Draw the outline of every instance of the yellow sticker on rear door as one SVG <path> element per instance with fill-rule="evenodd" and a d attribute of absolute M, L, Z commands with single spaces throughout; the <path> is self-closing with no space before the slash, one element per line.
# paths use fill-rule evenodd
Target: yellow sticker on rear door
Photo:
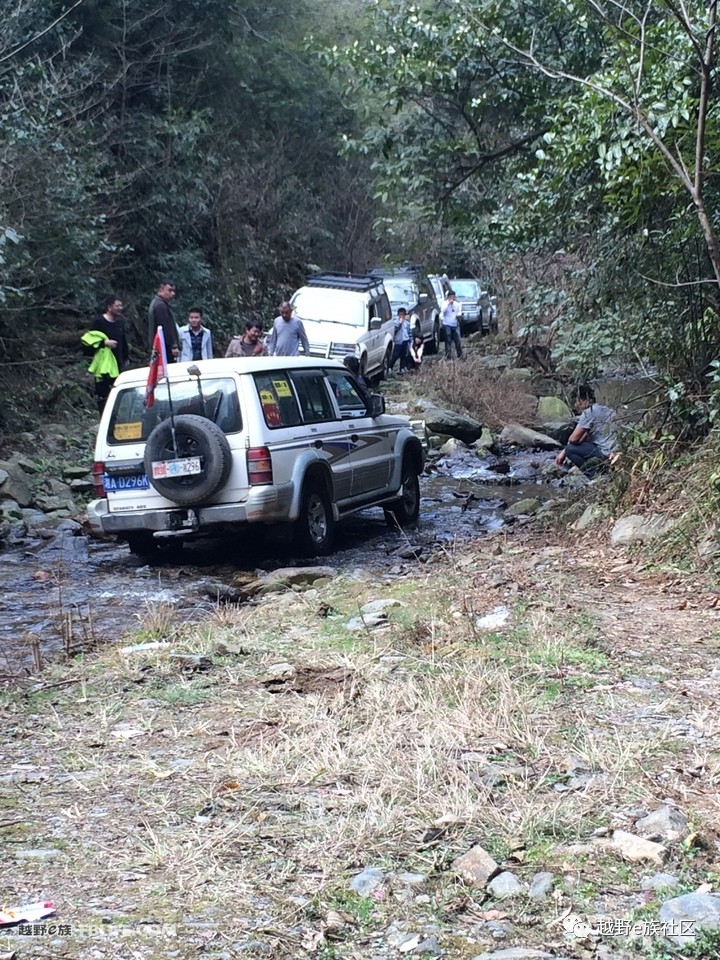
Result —
<path fill-rule="evenodd" d="M 274 380 L 273 385 L 277 397 L 291 397 L 292 393 L 287 381 L 283 380 Z"/>
<path fill-rule="evenodd" d="M 142 438 L 142 422 L 132 422 L 128 423 L 116 423 L 113 432 L 115 440 L 138 440 Z"/>

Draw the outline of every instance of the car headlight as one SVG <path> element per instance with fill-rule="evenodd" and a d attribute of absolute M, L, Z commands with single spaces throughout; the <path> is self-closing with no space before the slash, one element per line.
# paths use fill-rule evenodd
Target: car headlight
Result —
<path fill-rule="evenodd" d="M 343 350 L 346 354 L 358 355 L 359 351 L 358 345 L 355 343 L 345 343 L 333 342 L 332 348 L 335 351 Z"/>

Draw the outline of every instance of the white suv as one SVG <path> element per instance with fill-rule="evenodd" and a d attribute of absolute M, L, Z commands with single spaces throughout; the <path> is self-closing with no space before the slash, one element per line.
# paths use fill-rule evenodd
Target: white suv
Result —
<path fill-rule="evenodd" d="M 394 326 L 392 312 L 382 279 L 377 276 L 323 273 L 309 277 L 305 285 L 293 294 L 290 301 L 296 314 L 303 322 L 309 341 L 311 355 L 340 360 L 347 355 L 355 355 L 358 359 L 363 376 L 382 378 L 388 373 L 393 351 Z"/>
<path fill-rule="evenodd" d="M 303 358 L 274 357 L 214 360 L 169 365 L 169 379 L 156 387 L 154 405 L 144 407 L 148 368 L 129 371 L 119 375 L 100 422 L 93 470 L 98 498 L 88 506 L 89 523 L 98 532 L 115 534 L 143 555 L 174 539 L 191 538 L 194 534 L 237 532 L 252 524 L 294 524 L 298 550 L 305 555 L 318 555 L 331 550 L 334 523 L 348 513 L 370 506 L 383 506 L 389 519 L 402 525 L 415 524 L 419 513 L 419 478 L 424 462 L 423 447 L 406 418 L 386 415 L 383 396 L 367 394 L 341 363 Z"/>

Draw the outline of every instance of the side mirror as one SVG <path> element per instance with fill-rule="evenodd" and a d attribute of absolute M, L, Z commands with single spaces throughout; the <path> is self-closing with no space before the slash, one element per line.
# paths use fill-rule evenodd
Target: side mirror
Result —
<path fill-rule="evenodd" d="M 384 395 L 372 393 L 370 397 L 370 407 L 369 412 L 371 417 L 375 418 L 380 416 L 385 413 L 386 406 Z"/>
<path fill-rule="evenodd" d="M 376 331 L 382 328 L 382 320 L 379 318 L 371 318 L 369 326 L 370 331 Z"/>

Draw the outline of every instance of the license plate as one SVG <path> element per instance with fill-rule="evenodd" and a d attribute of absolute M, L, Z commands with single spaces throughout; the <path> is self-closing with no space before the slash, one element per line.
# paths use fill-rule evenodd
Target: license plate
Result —
<path fill-rule="evenodd" d="M 175 460 L 152 462 L 152 471 L 153 479 L 171 478 L 199 474 L 202 472 L 202 468 L 200 458 L 186 458 Z"/>
<path fill-rule="evenodd" d="M 103 483 L 105 491 L 117 491 L 124 490 L 145 489 L 149 489 L 149 481 L 146 473 L 126 476 L 110 476 L 105 474 L 103 478 Z"/>

